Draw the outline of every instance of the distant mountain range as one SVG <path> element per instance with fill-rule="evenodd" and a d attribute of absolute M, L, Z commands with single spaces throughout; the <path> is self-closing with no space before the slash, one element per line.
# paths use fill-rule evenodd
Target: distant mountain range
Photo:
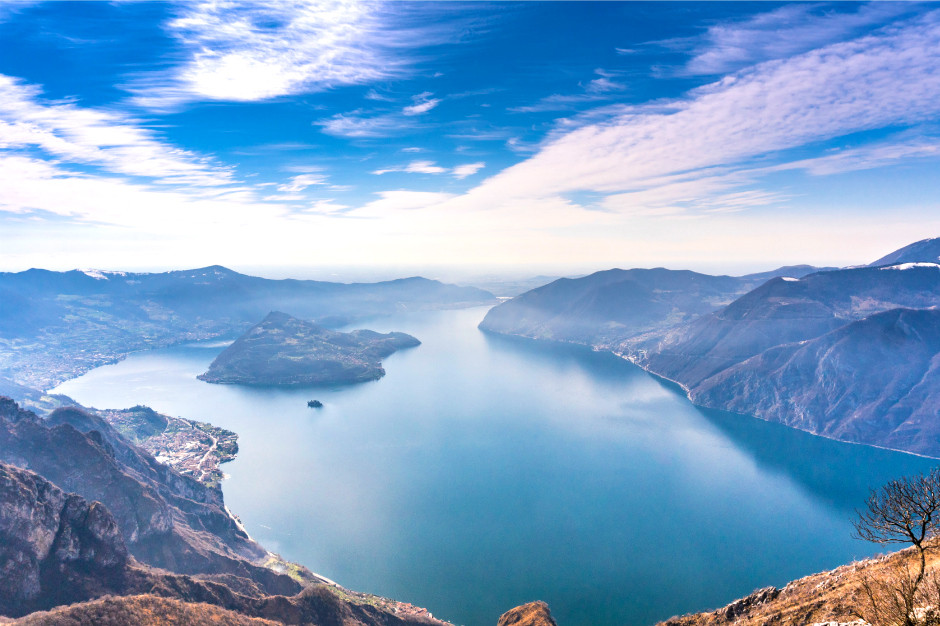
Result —
<path fill-rule="evenodd" d="M 460 287 L 418 277 L 375 283 L 344 284 L 305 280 L 271 280 L 243 275 L 217 265 L 200 269 L 160 273 L 136 273 L 89 271 L 54 272 L 34 269 L 18 273 L 0 273 L 0 386 L 28 401 L 28 394 L 14 385 L 42 390 L 131 352 L 191 340 L 237 336 L 273 310 L 284 310 L 330 327 L 364 317 L 403 311 L 444 308 L 497 303 L 497 299 L 488 292 L 471 287 Z"/>
<path fill-rule="evenodd" d="M 840 440 L 876 445 L 940 457 L 940 270 L 940 238 L 913 243 L 866 266 L 843 269 L 796 266 L 738 278 L 665 270 L 611 270 L 575 280 L 559 280 L 493 308 L 480 325 L 485 330 L 534 338 L 576 342 L 615 352 L 654 373 L 680 384 L 698 405 L 748 414 Z"/>
<path fill-rule="evenodd" d="M 420 341 L 404 333 L 381 334 L 368 330 L 357 330 L 347 333 L 331 331 L 311 322 L 301 320 L 280 312 L 272 312 L 218 355 L 200 379 L 212 383 L 284 386 L 342 384 L 375 380 L 385 375 L 380 360 L 400 349 L 420 345 Z"/>
<path fill-rule="evenodd" d="M 479 327 L 485 330 L 534 338 L 594 344 L 614 341 L 685 322 L 718 309 L 775 276 L 800 277 L 822 269 L 805 265 L 784 267 L 773 271 L 739 277 L 713 276 L 685 270 L 652 269 L 608 270 L 575 279 L 563 278 L 527 292 L 491 309 Z"/>

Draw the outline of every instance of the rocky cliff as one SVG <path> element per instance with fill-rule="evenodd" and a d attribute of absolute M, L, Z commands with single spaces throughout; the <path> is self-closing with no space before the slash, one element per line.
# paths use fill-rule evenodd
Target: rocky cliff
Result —
<path fill-rule="evenodd" d="M 62 605 L 108 596 L 121 596 L 26 617 L 23 623 L 145 623 L 152 620 L 154 610 L 179 616 L 183 623 L 210 623 L 250 623 L 248 616 L 288 624 L 316 624 L 324 626 L 371 625 L 441 624 L 425 614 L 400 615 L 378 607 L 376 599 L 325 585 L 313 584 L 293 595 L 271 595 L 258 585 L 232 576 L 209 576 L 202 578 L 169 573 L 137 562 L 128 552 L 118 521 L 101 502 L 90 502 L 80 496 L 67 493 L 34 472 L 0 462 L 0 575 L 0 615 L 16 617 Z"/>
<path fill-rule="evenodd" d="M 535 601 L 514 608 L 508 611 L 501 616 L 498 621 L 497 626 L 557 626 L 555 621 L 552 617 L 548 605 L 540 601 Z"/>
<path fill-rule="evenodd" d="M 897 583 L 914 565 L 915 553 L 909 548 L 886 556 L 861 561 L 792 581 L 781 588 L 769 587 L 757 590 L 718 609 L 670 618 L 657 626 L 765 626 L 771 624 L 778 626 L 866 626 L 870 623 L 881 626 L 877 620 L 867 622 L 860 620 L 860 614 L 871 616 L 864 586 L 866 581 Z M 932 612 L 932 619 L 923 623 L 934 624 L 940 617 L 934 607 L 940 599 L 936 585 L 937 577 L 940 572 L 940 560 L 935 550 L 928 552 L 927 573 L 930 589 L 915 606 L 921 615 Z"/>
<path fill-rule="evenodd" d="M 296 593 L 300 586 L 288 577 L 255 564 L 267 556 L 267 552 L 246 535 L 224 509 L 222 494 L 155 461 L 152 456 L 130 444 L 100 418 L 75 408 L 58 409 L 44 420 L 20 408 L 9 399 L 0 399 L 0 461 L 33 470 L 65 490 L 104 504 L 112 513 L 130 552 L 140 561 L 173 571 L 191 574 L 230 574 L 250 579 L 272 593 Z"/>

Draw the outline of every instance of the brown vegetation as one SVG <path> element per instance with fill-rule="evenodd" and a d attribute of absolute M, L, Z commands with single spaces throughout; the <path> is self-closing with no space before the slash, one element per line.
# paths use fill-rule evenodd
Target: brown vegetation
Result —
<path fill-rule="evenodd" d="M 535 601 L 516 607 L 505 613 L 498 620 L 497 626 L 556 626 L 556 623 L 551 616 L 548 606 L 545 602 Z"/>
<path fill-rule="evenodd" d="M 108 596 L 92 601 L 32 614 L 13 622 L 19 626 L 80 626 L 88 624 L 99 626 L 124 626 L 131 624 L 142 626 L 279 626 L 279 622 L 249 617 L 204 603 L 188 603 L 173 599 L 163 598 L 148 594 L 120 597 Z"/>
<path fill-rule="evenodd" d="M 760 626 L 764 625 L 797 626 L 830 622 L 859 623 L 859 615 L 869 604 L 867 586 L 873 581 L 891 581 L 900 572 L 908 571 L 917 572 L 920 553 L 914 548 L 908 548 L 889 555 L 858 562 L 796 580 L 781 589 L 770 587 L 759 590 L 722 608 L 712 611 L 672 618 L 663 622 L 661 626 L 706 626 L 732 624 L 739 626 Z M 932 583 L 940 573 L 940 556 L 937 541 L 928 542 L 926 561 L 927 581 Z"/>

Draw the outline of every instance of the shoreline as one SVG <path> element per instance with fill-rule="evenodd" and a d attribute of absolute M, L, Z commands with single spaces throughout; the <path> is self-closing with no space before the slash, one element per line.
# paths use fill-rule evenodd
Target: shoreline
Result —
<path fill-rule="evenodd" d="M 868 447 L 895 453 L 899 453 L 921 458 L 933 460 L 940 460 L 940 456 L 934 456 L 875 444 L 856 441 L 851 441 L 828 436 L 792 426 L 786 423 L 765 418 L 757 415 L 737 412 L 718 407 L 708 406 L 696 403 L 691 397 L 688 387 L 680 382 L 676 381 L 652 371 L 626 354 L 601 345 L 594 345 L 571 340 L 564 340 L 536 338 L 514 333 L 503 333 L 493 330 L 480 328 L 480 331 L 504 337 L 508 337 L 537 342 L 545 342 L 563 345 L 575 345 L 590 349 L 595 352 L 605 352 L 613 355 L 632 364 L 657 380 L 679 388 L 683 393 L 688 401 L 695 407 L 703 409 L 722 411 L 727 413 L 782 426 L 820 438 L 841 443 Z"/>

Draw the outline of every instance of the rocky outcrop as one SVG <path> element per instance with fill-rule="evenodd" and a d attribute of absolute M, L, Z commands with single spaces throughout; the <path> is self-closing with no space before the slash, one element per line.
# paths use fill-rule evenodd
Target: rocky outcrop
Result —
<path fill-rule="evenodd" d="M 313 585 L 292 596 L 268 595 L 261 586 L 227 576 L 208 580 L 156 570 L 136 562 L 129 554 L 117 521 L 106 506 L 66 492 L 33 472 L 0 462 L 0 615 L 13 617 L 109 595 L 131 596 L 104 600 L 26 618 L 24 624 L 93 623 L 147 623 L 155 608 L 175 615 L 190 616 L 177 623 L 201 623 L 212 616 L 220 623 L 240 624 L 251 623 L 246 617 L 261 617 L 284 624 L 317 624 L 321 626 L 431 624 L 441 623 L 421 615 L 399 616 L 375 606 L 375 599 L 364 596 L 361 603 L 339 597 L 336 589 L 323 585 Z M 358 594 L 341 590 L 345 598 L 356 598 Z M 150 594 L 150 598 L 142 601 L 138 594 Z M 152 596 L 176 600 L 168 603 Z"/>
<path fill-rule="evenodd" d="M 289 386 L 308 385 L 345 384 L 375 380 L 385 375 L 380 360 L 400 349 L 421 344 L 416 338 L 404 333 L 382 334 L 367 330 L 358 330 L 347 333 L 331 331 L 313 323 L 295 318 L 281 312 L 272 312 L 217 356 L 207 372 L 199 376 L 201 380 L 214 383 Z"/>
<path fill-rule="evenodd" d="M 772 624 L 776 626 L 867 626 L 868 622 L 859 619 L 869 613 L 870 602 L 864 587 L 866 581 L 898 580 L 897 575 L 907 575 L 917 558 L 912 547 L 889 555 L 857 562 L 795 580 L 780 588 L 769 587 L 758 590 L 721 608 L 704 612 L 674 617 L 663 622 L 658 626 L 766 626 Z M 935 542 L 927 557 L 927 574 L 929 580 L 935 580 L 940 572 L 940 554 L 935 552 Z M 914 608 L 916 613 L 924 614 L 935 610 L 926 605 Z M 921 600 L 933 605 L 935 600 L 927 597 Z M 925 619 L 924 624 L 936 623 Z"/>
<path fill-rule="evenodd" d="M 535 601 L 514 608 L 508 611 L 501 616 L 498 621 L 497 626 L 557 626 L 555 621 L 551 616 L 548 605 L 544 602 L 540 601 Z"/>
<path fill-rule="evenodd" d="M 0 463 L 0 581 L 0 614 L 18 615 L 40 608 L 82 600 L 118 587 L 128 562 L 128 553 L 116 521 L 103 505 L 97 502 L 90 503 L 76 494 L 68 494 L 35 473 Z"/>
<path fill-rule="evenodd" d="M 58 409 L 45 421 L 9 401 L 0 403 L 0 461 L 35 471 L 65 490 L 79 494 L 87 500 L 101 502 L 111 511 L 129 550 L 138 560 L 157 567 L 188 574 L 231 574 L 253 580 L 270 593 L 298 593 L 300 586 L 289 577 L 255 564 L 268 553 L 246 535 L 224 509 L 221 492 L 207 487 L 155 461 L 152 456 L 130 444 L 100 418 L 75 408 Z"/>

